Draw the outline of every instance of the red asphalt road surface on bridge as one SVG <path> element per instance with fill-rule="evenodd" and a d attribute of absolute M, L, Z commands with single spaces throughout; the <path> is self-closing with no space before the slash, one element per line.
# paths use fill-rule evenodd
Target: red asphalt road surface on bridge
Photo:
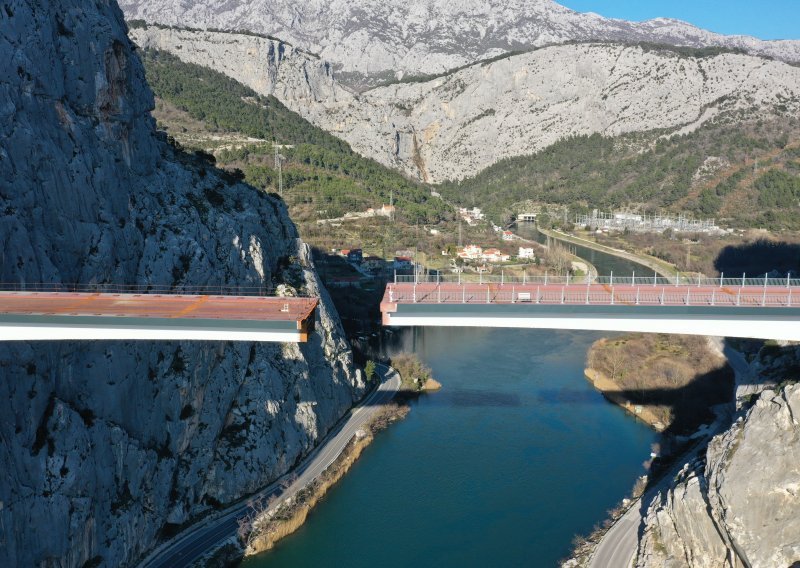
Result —
<path fill-rule="evenodd" d="M 484 304 L 489 303 L 537 303 L 550 304 L 588 305 L 638 305 L 746 307 L 800 307 L 800 290 L 786 287 L 772 286 L 765 287 L 755 286 L 734 287 L 730 286 L 665 285 L 651 286 L 645 285 L 571 284 L 567 285 L 555 284 L 539 285 L 535 284 L 425 283 L 396 283 L 388 284 L 382 305 L 421 303 L 425 304 L 450 303 Z"/>
<path fill-rule="evenodd" d="M 319 300 L 314 298 L 156 294 L 77 293 L 65 292 L 0 292 L 0 314 L 17 315 L 136 317 L 175 319 L 252 320 L 271 321 L 302 321 L 311 316 Z"/>

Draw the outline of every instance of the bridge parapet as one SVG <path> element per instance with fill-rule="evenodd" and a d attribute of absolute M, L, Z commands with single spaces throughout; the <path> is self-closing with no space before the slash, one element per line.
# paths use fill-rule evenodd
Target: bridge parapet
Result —
<path fill-rule="evenodd" d="M 387 309 L 393 304 L 424 303 L 428 304 L 455 303 L 469 304 L 516 303 L 586 305 L 609 305 L 636 306 L 645 305 L 668 306 L 694 306 L 779 307 L 800 308 L 800 293 L 798 288 L 781 286 L 731 286 L 677 285 L 586 284 L 478 283 L 400 283 L 388 285 L 384 299 Z"/>
<path fill-rule="evenodd" d="M 790 340 L 800 340 L 800 288 L 796 280 L 783 281 L 781 286 L 762 279 L 762 286 L 742 285 L 730 286 L 728 281 L 701 281 L 690 285 L 653 282 L 642 284 L 636 280 L 620 283 L 553 283 L 549 278 L 547 283 L 489 282 L 401 282 L 388 284 L 381 306 L 384 325 L 414 325 L 538 328 L 658 332 Z"/>
<path fill-rule="evenodd" d="M 155 295 L 256 296 L 275 296 L 275 289 L 272 285 L 249 285 L 237 286 L 221 284 L 191 285 L 176 285 L 172 286 L 155 284 L 134 284 L 130 285 L 113 283 L 36 283 L 24 282 L 4 283 L 0 282 L 0 292 L 21 292 L 84 293 Z"/>
<path fill-rule="evenodd" d="M 559 275 L 524 275 L 520 277 L 507 276 L 501 272 L 501 274 L 473 274 L 461 273 L 455 274 L 395 275 L 394 284 L 459 284 L 474 283 L 483 284 L 550 285 L 563 285 L 567 286 L 580 283 L 590 283 L 612 286 L 625 285 L 647 287 L 671 286 L 675 287 L 736 288 L 756 287 L 779 288 L 800 288 L 800 279 L 789 276 L 777 278 L 747 276 L 707 278 L 699 276 L 693 277 L 678 275 L 672 278 L 667 278 L 656 275 L 648 276 L 638 275 L 622 276 L 613 274 L 591 278 L 587 276 Z"/>

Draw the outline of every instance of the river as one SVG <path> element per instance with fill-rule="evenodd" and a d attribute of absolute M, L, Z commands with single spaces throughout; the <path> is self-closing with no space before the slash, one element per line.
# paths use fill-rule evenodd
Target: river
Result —
<path fill-rule="evenodd" d="M 622 276 L 631 276 L 634 271 L 639 276 L 653 276 L 652 270 L 637 263 L 583 246 L 570 243 L 562 242 L 573 254 L 585 259 L 597 267 L 600 276 L 607 276 L 611 274 Z M 533 223 L 521 223 L 514 227 L 514 232 L 524 238 L 546 244 L 547 237 L 537 231 Z"/>
<path fill-rule="evenodd" d="M 603 399 L 582 376 L 586 351 L 602 333 L 534 330 L 419 328 L 390 335 L 385 351 L 407 348 L 416 352 L 431 368 L 444 389 L 418 398 L 407 418 L 379 434 L 352 469 L 310 515 L 305 525 L 271 551 L 243 563 L 246 568 L 313 567 L 372 567 L 553 566 L 570 552 L 573 535 L 588 533 L 629 490 L 642 469 L 657 434 Z M 603 274 L 607 267 L 600 252 L 591 260 Z"/>

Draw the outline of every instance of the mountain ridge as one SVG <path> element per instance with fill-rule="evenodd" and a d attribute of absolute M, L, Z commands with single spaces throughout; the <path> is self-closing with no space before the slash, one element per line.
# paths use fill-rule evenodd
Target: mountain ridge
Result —
<path fill-rule="evenodd" d="M 152 28 L 131 29 L 131 37 L 141 46 L 163 49 L 188 62 L 204 65 L 233 77 L 262 94 L 272 94 L 305 119 L 348 142 L 354 150 L 416 178 L 432 183 L 468 177 L 505 158 L 534 153 L 566 137 L 599 133 L 609 136 L 631 132 L 664 129 L 687 133 L 720 114 L 742 112 L 770 117 L 778 109 L 791 113 L 800 105 L 800 68 L 760 57 L 733 53 L 694 57 L 681 53 L 682 48 L 663 49 L 658 46 L 597 43 L 562 44 L 477 63 L 434 79 L 395 83 L 356 93 L 340 85 L 331 69 L 323 62 L 287 47 L 282 60 L 274 60 L 275 40 L 221 32 L 197 32 Z"/>
<path fill-rule="evenodd" d="M 641 22 L 633 22 L 573 11 L 551 0 L 512 0 L 508 2 L 471 0 L 454 4 L 445 0 L 413 0 L 406 2 L 363 0 L 359 2 L 308 0 L 300 4 L 286 0 L 255 0 L 228 2 L 221 7 L 208 0 L 183 1 L 179 0 L 122 0 L 121 5 L 127 18 L 156 23 L 235 32 L 244 30 L 276 36 L 299 48 L 309 51 L 332 63 L 343 79 L 348 76 L 351 82 L 368 84 L 394 77 L 437 74 L 506 52 L 577 40 L 638 42 L 645 41 L 691 47 L 722 46 L 794 62 L 800 61 L 800 40 L 762 40 L 745 35 L 725 36 L 670 18 L 657 18 Z"/>

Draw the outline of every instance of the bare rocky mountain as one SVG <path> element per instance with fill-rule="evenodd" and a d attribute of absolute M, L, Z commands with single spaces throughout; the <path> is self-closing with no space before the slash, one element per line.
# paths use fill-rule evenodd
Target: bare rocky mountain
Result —
<path fill-rule="evenodd" d="M 749 55 L 726 53 L 701 58 L 665 49 L 604 43 L 557 45 L 470 66 L 439 78 L 377 87 L 358 94 L 340 85 L 328 64 L 279 41 L 247 35 L 167 29 L 151 26 L 131 30 L 131 36 L 140 46 L 164 49 L 189 62 L 214 68 L 264 94 L 272 94 L 309 121 L 349 142 L 355 151 L 428 182 L 468 177 L 504 158 L 532 154 L 568 136 L 597 133 L 613 136 L 625 133 L 651 131 L 688 132 L 712 120 L 741 116 L 765 117 L 800 111 L 800 67 Z"/>
<path fill-rule="evenodd" d="M 800 61 L 800 41 L 763 41 L 752 37 L 719 35 L 678 20 L 660 18 L 639 23 L 607 18 L 591 13 L 578 13 L 549 0 L 412 0 L 406 1 L 386 0 L 233 0 L 225 2 L 210 0 L 121 0 L 127 18 L 175 26 L 232 31 L 247 31 L 271 35 L 311 52 L 332 63 L 341 76 L 356 84 L 373 84 L 381 78 L 436 74 L 511 51 L 527 50 L 545 45 L 579 41 L 647 42 L 694 47 L 716 46 L 734 48 L 789 61 Z"/>
<path fill-rule="evenodd" d="M 202 158 L 176 150 L 157 132 L 150 112 L 155 102 L 115 1 L 54 0 L 11 0 L 0 6 L 0 54 L 4 63 L 0 98 L 0 281 L 20 284 L 42 282 L 136 284 L 162 286 L 291 286 L 322 297 L 315 334 L 303 345 L 236 342 L 5 342 L 0 348 L 0 566 L 130 566 L 161 539 L 190 520 L 251 493 L 283 475 L 318 442 L 366 390 L 361 371 L 356 370 L 342 328 L 282 202 L 215 169 Z"/>
<path fill-rule="evenodd" d="M 800 557 L 800 518 L 797 514 L 800 502 L 800 385 L 788 385 L 781 391 L 767 390 L 762 393 L 752 408 L 725 432 L 715 437 L 708 446 L 704 459 L 686 465 L 669 489 L 662 491 L 650 504 L 645 521 L 644 534 L 639 545 L 637 564 L 638 568 L 699 567 L 735 567 L 770 568 L 780 566 L 795 566 Z"/>

